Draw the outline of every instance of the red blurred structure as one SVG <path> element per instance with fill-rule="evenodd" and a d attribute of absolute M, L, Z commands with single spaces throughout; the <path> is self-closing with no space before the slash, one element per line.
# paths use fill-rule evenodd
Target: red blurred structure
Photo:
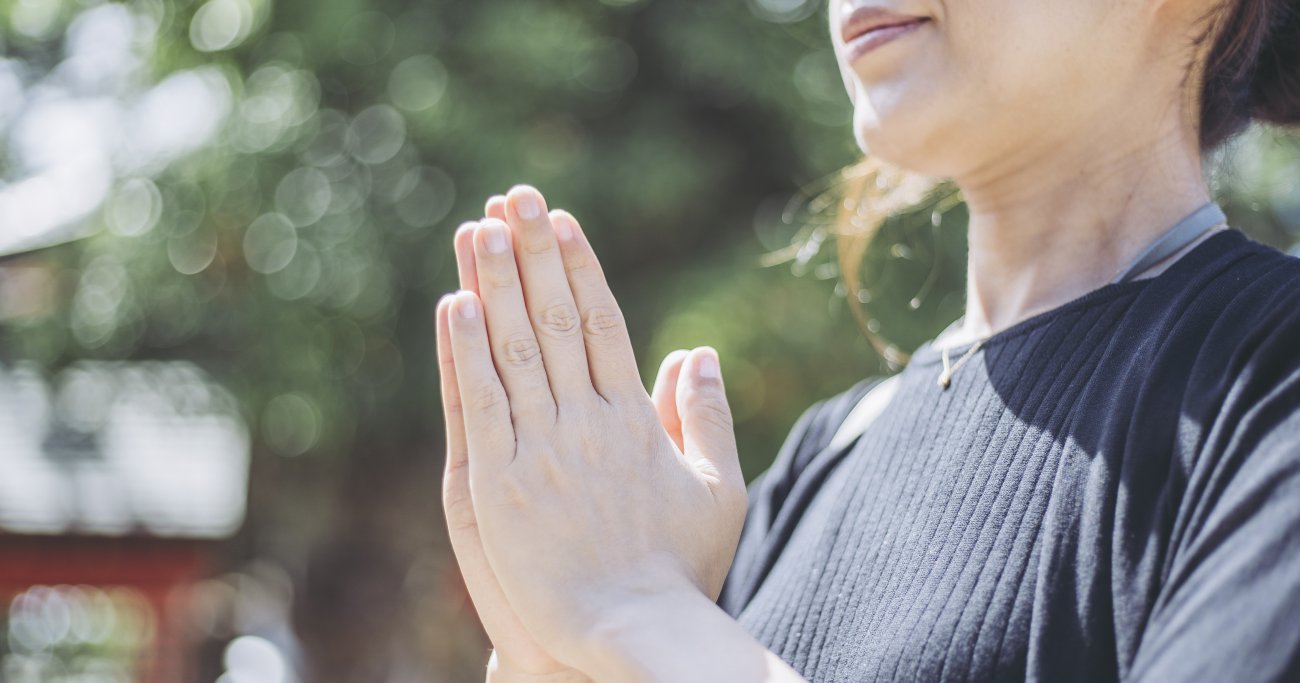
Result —
<path fill-rule="evenodd" d="M 229 397 L 192 365 L 183 363 L 82 363 L 65 369 L 49 383 L 31 368 L 0 369 L 0 503 L 0 597 L 6 610 L 0 614 L 0 681 L 19 683 L 80 678 L 165 683 L 196 679 L 184 627 L 184 589 L 210 573 L 217 540 L 232 534 L 242 522 L 246 503 L 248 437 Z"/>
<path fill-rule="evenodd" d="M 16 620 L 45 621 L 44 625 L 18 627 L 46 632 L 28 640 L 58 635 L 57 643 L 66 641 L 65 658 L 76 660 L 100 654 L 93 667 L 122 667 L 130 677 L 145 683 L 169 683 L 195 679 L 186 655 L 190 645 L 179 627 L 184 615 L 176 613 L 176 591 L 206 575 L 207 544 L 201 541 L 147 538 L 99 538 L 84 536 L 30 536 L 0 535 L 0 596 L 10 608 L 7 621 L 12 634 Z M 94 648 L 93 643 L 109 640 L 106 629 L 74 623 L 79 618 L 89 621 L 111 621 L 128 632 L 119 634 L 114 645 Z M 94 615 L 89 612 L 107 609 L 107 614 Z M 23 674 L 3 677 L 20 681 Z"/>

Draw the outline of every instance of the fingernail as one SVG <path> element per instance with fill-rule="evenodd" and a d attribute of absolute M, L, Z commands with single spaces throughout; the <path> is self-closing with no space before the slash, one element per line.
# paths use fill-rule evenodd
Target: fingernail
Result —
<path fill-rule="evenodd" d="M 566 241 L 572 239 L 573 235 L 572 229 L 567 216 L 560 216 L 553 220 L 558 238 Z"/>
<path fill-rule="evenodd" d="M 533 220 L 538 218 L 541 214 L 542 209 L 539 201 L 534 193 L 525 191 L 527 192 L 520 193 L 516 201 L 516 209 L 520 217 L 526 220 Z"/>
<path fill-rule="evenodd" d="M 472 293 L 466 292 L 457 294 L 454 304 L 460 317 L 467 320 L 476 318 L 478 314 L 477 305 Z"/>
<path fill-rule="evenodd" d="M 504 252 L 507 247 L 507 237 L 504 226 L 499 223 L 484 223 L 481 228 L 486 231 L 485 238 L 487 248 L 489 252 L 499 254 Z"/>
<path fill-rule="evenodd" d="M 705 378 L 716 378 L 720 376 L 720 370 L 718 360 L 711 355 L 707 354 L 700 359 L 698 366 L 698 372 L 700 377 Z"/>

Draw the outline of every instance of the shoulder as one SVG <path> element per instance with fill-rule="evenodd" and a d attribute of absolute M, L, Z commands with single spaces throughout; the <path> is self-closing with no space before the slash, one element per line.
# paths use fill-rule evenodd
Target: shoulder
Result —
<path fill-rule="evenodd" d="M 886 376 L 870 376 L 857 381 L 847 389 L 816 402 L 801 415 L 787 442 L 791 439 L 796 440 L 789 455 L 790 465 L 801 470 L 807 459 L 829 446 L 836 432 L 865 395 L 878 385 L 886 380 Z"/>
<path fill-rule="evenodd" d="M 800 512 L 798 496 L 790 496 L 801 480 L 809 481 L 819 466 L 813 464 L 819 454 L 824 453 L 838 428 L 862 397 L 886 378 L 874 376 L 859 380 L 845 390 L 815 402 L 801 413 L 780 448 L 772 464 L 749 485 L 749 506 L 742 533 L 730 571 L 718 603 L 735 617 L 747 602 L 779 551 L 791 522 Z M 785 519 L 784 525 L 777 525 L 778 518 Z"/>
<path fill-rule="evenodd" d="M 1300 364 L 1300 269 L 1300 259 L 1256 240 L 1233 228 L 1213 237 L 1186 257 L 1190 263 L 1172 268 L 1141 292 L 1133 302 L 1121 337 L 1130 351 L 1143 346 L 1156 355 L 1150 361 L 1164 361 L 1190 375 L 1191 389 L 1210 391 L 1205 381 L 1223 388 L 1225 380 L 1234 380 L 1262 362 Z M 1162 372 L 1154 377 L 1168 379 Z"/>
<path fill-rule="evenodd" d="M 1191 317 L 1202 319 L 1204 335 L 1199 354 L 1199 364 L 1212 366 L 1237 383 L 1243 379 L 1256 379 L 1255 374 L 1263 370 L 1271 378 L 1280 380 L 1300 366 L 1300 259 L 1234 231 L 1231 240 L 1226 240 L 1221 256 L 1222 266 L 1208 272 L 1193 294 L 1195 298 L 1189 304 Z"/>
<path fill-rule="evenodd" d="M 1254 310 L 1267 310 L 1270 304 L 1285 301 L 1295 302 L 1300 295 L 1300 258 L 1255 240 L 1236 229 L 1226 231 L 1211 243 L 1207 243 L 1207 252 L 1199 265 L 1204 266 L 1184 279 L 1202 291 L 1209 293 L 1221 292 L 1229 295 L 1234 304 Z"/>
<path fill-rule="evenodd" d="M 1258 468 L 1286 470 L 1300 464 L 1300 259 L 1237 233 L 1223 243 L 1222 267 L 1206 272 L 1183 317 L 1193 324 L 1183 325 L 1163 356 L 1171 365 L 1187 368 L 1186 384 L 1179 410 L 1180 433 L 1198 433 L 1185 477 L 1213 479 L 1222 487 L 1269 477 L 1248 475 Z M 1205 492 L 1226 492 L 1219 487 L 1208 487 Z"/>
<path fill-rule="evenodd" d="M 751 485 L 751 502 L 773 513 L 780 508 L 790 490 L 811 461 L 829 445 L 838 428 L 864 395 L 886 378 L 882 376 L 871 376 L 859 380 L 845 390 L 815 402 L 800 414 L 778 451 L 772 464 Z"/>

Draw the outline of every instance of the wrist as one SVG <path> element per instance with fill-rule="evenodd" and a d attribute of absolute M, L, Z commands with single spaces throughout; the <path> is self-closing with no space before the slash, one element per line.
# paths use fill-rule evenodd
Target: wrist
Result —
<path fill-rule="evenodd" d="M 713 683 L 717 681 L 804 681 L 801 676 L 756 640 L 705 594 L 697 590 L 680 590 L 640 596 L 625 601 L 606 611 L 590 631 L 573 662 L 595 680 L 637 683 Z"/>
<path fill-rule="evenodd" d="M 591 683 L 591 679 L 584 674 L 574 669 L 565 669 L 543 673 L 533 673 L 524 670 L 507 658 L 502 656 L 494 649 L 490 656 L 487 667 L 486 683 Z"/>
<path fill-rule="evenodd" d="M 597 681 L 658 682 L 716 681 L 721 680 L 752 681 L 765 680 L 769 664 L 766 650 L 709 598 L 697 590 L 684 589 L 634 597 L 607 611 L 589 633 L 577 664 Z"/>
<path fill-rule="evenodd" d="M 675 624 L 688 619 L 702 608 L 688 590 L 630 597 L 605 611 L 592 626 L 582 644 L 581 665 L 590 669 L 599 680 L 649 681 L 655 679 L 645 665 L 645 661 L 654 657 L 661 647 L 655 638 L 656 634 L 670 633 Z"/>

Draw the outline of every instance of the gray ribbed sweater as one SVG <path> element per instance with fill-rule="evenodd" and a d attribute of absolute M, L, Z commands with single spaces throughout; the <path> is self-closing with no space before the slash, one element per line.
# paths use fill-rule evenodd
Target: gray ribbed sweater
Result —
<path fill-rule="evenodd" d="M 1108 285 L 993 336 L 961 369 L 947 391 L 937 386 L 940 354 L 926 344 L 900 374 L 898 393 L 867 431 L 844 449 L 827 449 L 832 435 L 858 399 L 879 380 L 872 377 L 809 408 L 798 420 L 770 469 L 750 485 L 750 511 L 738 553 L 719 603 L 758 639 L 813 681 L 1008 680 L 1065 681 L 1300 681 L 1300 261 L 1228 229 L 1207 239 L 1156 278 Z"/>

